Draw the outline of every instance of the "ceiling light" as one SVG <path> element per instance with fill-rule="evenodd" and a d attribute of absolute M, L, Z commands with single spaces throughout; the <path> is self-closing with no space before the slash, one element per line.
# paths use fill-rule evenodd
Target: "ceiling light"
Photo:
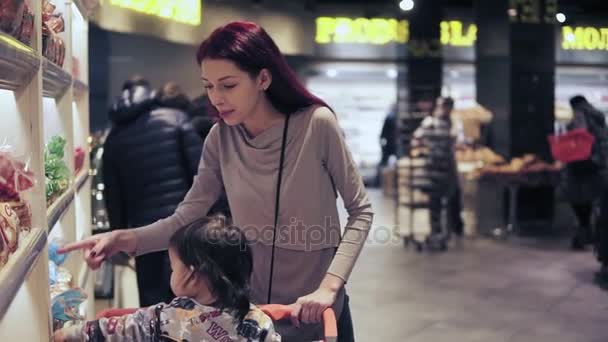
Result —
<path fill-rule="evenodd" d="M 399 7 L 404 11 L 409 11 L 413 9 L 414 7 L 414 1 L 412 0 L 401 0 L 399 4 Z"/>

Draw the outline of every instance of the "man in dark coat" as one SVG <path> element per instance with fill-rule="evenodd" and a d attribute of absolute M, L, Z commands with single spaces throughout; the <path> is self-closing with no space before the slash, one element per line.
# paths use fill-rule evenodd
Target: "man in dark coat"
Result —
<path fill-rule="evenodd" d="M 137 77 L 125 82 L 121 96 L 114 104 L 110 112 L 112 127 L 104 145 L 103 164 L 106 205 L 111 229 L 125 229 L 146 225 L 171 215 L 187 193 L 197 172 L 203 143 L 194 130 L 188 116 L 183 110 L 162 106 L 154 95 L 147 80 Z M 136 258 L 136 265 L 140 302 L 140 307 L 148 306 L 161 302 L 168 302 L 174 297 L 170 288 L 170 270 L 167 251 L 143 255 Z"/>

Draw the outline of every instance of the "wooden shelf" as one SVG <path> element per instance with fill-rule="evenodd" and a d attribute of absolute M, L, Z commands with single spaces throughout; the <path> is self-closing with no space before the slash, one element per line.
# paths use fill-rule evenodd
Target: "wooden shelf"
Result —
<path fill-rule="evenodd" d="M 75 192 L 78 193 L 85 184 L 89 177 L 88 170 L 81 170 L 77 176 L 76 176 L 74 184 L 75 184 Z"/>
<path fill-rule="evenodd" d="M 16 90 L 27 84 L 40 66 L 40 59 L 33 49 L 25 45 L 16 39 L 6 34 L 0 33 L 0 89 Z"/>
<path fill-rule="evenodd" d="M 52 230 L 55 225 L 67 210 L 74 199 L 74 187 L 69 187 L 60 197 L 55 200 L 47 210 L 47 222 L 49 231 Z"/>
<path fill-rule="evenodd" d="M 43 251 L 47 241 L 47 232 L 43 229 L 37 228 L 32 230 L 25 236 L 20 238 L 18 251 L 10 255 L 8 263 L 0 270 L 0 321 L 10 306 L 12 301 L 24 282 L 29 272 L 33 267 L 41 252 Z"/>
<path fill-rule="evenodd" d="M 77 100 L 81 98 L 88 93 L 89 89 L 88 85 L 83 82 L 79 80 L 75 79 L 73 82 L 72 86 L 73 88 L 74 96 Z"/>
<path fill-rule="evenodd" d="M 43 69 L 43 96 L 55 98 L 61 97 L 72 83 L 72 78 L 70 74 L 54 63 L 45 58 L 44 58 L 42 63 Z"/>
<path fill-rule="evenodd" d="M 86 262 L 83 262 L 83 263 L 80 270 L 79 269 L 78 280 L 78 285 L 81 289 L 85 289 L 90 277 L 90 270 Z"/>

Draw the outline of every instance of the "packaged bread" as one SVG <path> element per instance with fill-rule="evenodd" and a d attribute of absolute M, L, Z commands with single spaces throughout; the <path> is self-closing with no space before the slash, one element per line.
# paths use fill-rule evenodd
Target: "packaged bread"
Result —
<path fill-rule="evenodd" d="M 15 252 L 18 247 L 19 235 L 19 219 L 16 213 L 12 209 L 9 203 L 3 202 L 0 205 L 0 234 L 2 234 L 2 237 L 6 243 L 9 253 Z"/>

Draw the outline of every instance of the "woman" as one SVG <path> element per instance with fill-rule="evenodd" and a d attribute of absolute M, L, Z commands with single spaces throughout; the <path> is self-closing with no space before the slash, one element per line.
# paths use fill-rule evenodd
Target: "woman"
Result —
<path fill-rule="evenodd" d="M 338 318 L 338 332 L 341 341 L 354 341 L 348 301 L 344 288 L 369 231 L 373 215 L 363 184 L 337 123 L 335 116 L 323 101 L 309 93 L 297 79 L 274 42 L 262 28 L 252 22 L 234 22 L 217 29 L 199 47 L 197 58 L 211 105 L 210 110 L 222 119 L 213 127 L 205 142 L 198 173 L 188 194 L 172 216 L 142 228 L 101 235 L 67 246 L 65 250 L 84 249 L 87 263 L 96 268 L 106 258 L 120 250 L 138 255 L 167 248 L 170 235 L 181 227 L 201 218 L 225 188 L 235 225 L 241 228 L 252 243 L 254 263 L 251 285 L 253 302 L 257 304 L 274 303 L 295 305 L 292 314 L 293 328 L 288 325 L 276 326 L 286 342 L 317 339 L 323 311 L 332 305 Z M 344 233 L 341 237 L 336 200 L 338 191 L 343 199 L 349 216 Z"/>
<path fill-rule="evenodd" d="M 573 96 L 570 101 L 574 114 L 572 122 L 568 125 L 570 130 L 584 128 L 596 138 L 590 158 L 586 160 L 568 163 L 565 169 L 565 194 L 573 209 L 579 224 L 571 243 L 572 249 L 577 250 L 584 249 L 586 245 L 593 243 L 593 237 L 591 223 L 592 210 L 594 201 L 600 198 L 607 184 L 607 171 L 606 158 L 608 154 L 608 148 L 606 144 L 608 136 L 608 129 L 606 125 L 604 115 L 596 109 L 582 96 Z"/>

